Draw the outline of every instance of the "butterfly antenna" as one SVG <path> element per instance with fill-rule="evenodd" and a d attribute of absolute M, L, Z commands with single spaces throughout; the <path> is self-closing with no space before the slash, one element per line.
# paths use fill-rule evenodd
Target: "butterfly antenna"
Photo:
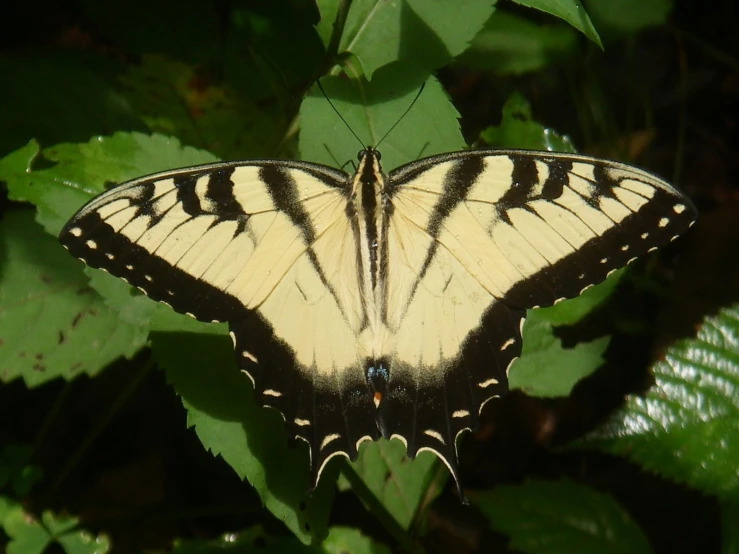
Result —
<path fill-rule="evenodd" d="M 413 107 L 423 91 L 425 87 L 426 83 L 424 82 L 419 89 L 417 94 L 414 99 L 405 111 L 385 134 L 375 146 L 376 149 L 381 144 L 385 139 L 397 126 L 409 112 Z"/>
<path fill-rule="evenodd" d="M 365 145 L 362 141 L 349 125 L 342 115 L 337 109 L 332 102 L 326 93 L 319 80 L 316 80 L 316 84 L 332 108 L 347 128 L 358 141 L 364 149 Z"/>

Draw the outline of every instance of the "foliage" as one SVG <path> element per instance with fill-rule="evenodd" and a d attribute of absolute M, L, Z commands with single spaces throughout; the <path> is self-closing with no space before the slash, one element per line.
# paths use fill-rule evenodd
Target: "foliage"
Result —
<path fill-rule="evenodd" d="M 111 56 L 102 49 L 1 58 L 0 68 L 17 76 L 0 89 L 0 102 L 14 108 L 0 113 L 0 176 L 11 202 L 0 224 L 0 384 L 21 380 L 28 387 L 100 374 L 118 358 L 131 358 L 145 346 L 184 405 L 188 423 L 204 447 L 252 485 L 265 509 L 291 532 L 290 536 L 256 526 L 216 539 L 177 539 L 171 552 L 389 552 L 388 546 L 354 528 L 335 526 L 330 515 L 336 488 L 354 493 L 395 542 L 409 550 L 418 549 L 430 504 L 441 494 L 448 474 L 428 452 L 409 461 L 399 441 L 364 443 L 355 464 L 332 462 L 312 495 L 305 447 L 289 448 L 280 415 L 256 405 L 248 379 L 237 372 L 224 326 L 199 324 L 151 302 L 126 285 L 70 258 L 53 239 L 67 219 L 88 199 L 113 184 L 156 171 L 238 157 L 291 157 L 341 167 L 352 161 L 363 144 L 381 144 L 385 170 L 420 157 L 466 147 L 457 110 L 434 72 L 453 63 L 451 71 L 522 75 L 571 60 L 608 42 L 663 22 L 671 6 L 667 0 L 632 1 L 592 0 L 515 0 L 521 7 L 485 0 L 461 0 L 450 3 L 409 0 L 396 2 L 321 0 L 307 7 L 296 2 L 233 3 L 224 14 L 222 3 L 122 0 L 104 3 L 82 0 L 79 7 L 101 36 L 126 56 Z M 737 446 L 739 442 L 739 307 L 732 306 L 704 322 L 697 336 L 669 348 L 652 367 L 656 383 L 644 397 L 630 395 L 625 407 L 576 445 L 628 458 L 648 470 L 721 498 L 726 552 L 737 551 Z M 626 509 L 608 494 L 571 481 L 551 482 L 537 480 L 470 493 L 471 505 L 489 520 L 490 529 L 509 536 L 513 547 L 524 552 L 651 552 L 650 542 Z M 604 307 L 623 278 L 620 273 L 576 299 L 528 315 L 524 329 L 524 353 L 512 369 L 511 387 L 540 398 L 564 397 L 601 366 L 612 338 L 607 333 L 567 347 L 558 329 L 576 324 Z M 54 542 L 68 553 L 108 552 L 109 539 L 82 530 L 77 519 L 25 503 L 40 478 L 29 449 L 6 447 L 0 460 L 0 525 L 8 538 L 7 553 L 42 553 Z M 570 138 L 536 122 L 526 98 L 514 90 L 503 106 L 499 125 L 487 125 L 471 142 L 496 147 L 575 151 Z M 331 105 L 313 83 L 319 77 Z"/>

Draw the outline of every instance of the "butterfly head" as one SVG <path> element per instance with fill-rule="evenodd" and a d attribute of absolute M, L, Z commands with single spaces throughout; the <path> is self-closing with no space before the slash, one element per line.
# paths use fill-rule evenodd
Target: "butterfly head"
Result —
<path fill-rule="evenodd" d="M 379 162 L 381 159 L 381 153 L 372 146 L 368 146 L 360 151 L 357 155 L 358 161 L 361 162 L 368 157 L 374 158 Z"/>
<path fill-rule="evenodd" d="M 368 146 L 358 153 L 358 164 L 356 174 L 359 178 L 359 182 L 370 184 L 371 183 L 376 186 L 380 185 L 384 181 L 382 168 L 380 163 L 381 157 L 380 152 L 373 147 Z"/>

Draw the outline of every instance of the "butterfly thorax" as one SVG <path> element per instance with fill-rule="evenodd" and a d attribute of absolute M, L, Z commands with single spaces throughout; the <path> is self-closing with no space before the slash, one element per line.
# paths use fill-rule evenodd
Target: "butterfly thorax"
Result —
<path fill-rule="evenodd" d="M 359 261 L 360 281 L 365 302 L 372 302 L 380 288 L 381 277 L 380 272 L 384 241 L 383 232 L 385 175 L 382 171 L 379 154 L 370 147 L 360 152 L 358 169 L 353 178 L 350 208 L 352 221 L 357 238 Z"/>
<path fill-rule="evenodd" d="M 388 226 L 387 221 L 386 177 L 381 168 L 379 152 L 369 147 L 359 153 L 359 164 L 353 179 L 348 210 L 352 227 L 356 238 L 358 265 L 357 270 L 365 316 L 363 336 L 367 337 L 366 353 L 370 359 L 381 354 L 385 331 L 382 316 L 383 312 L 387 254 L 387 241 L 385 235 Z"/>

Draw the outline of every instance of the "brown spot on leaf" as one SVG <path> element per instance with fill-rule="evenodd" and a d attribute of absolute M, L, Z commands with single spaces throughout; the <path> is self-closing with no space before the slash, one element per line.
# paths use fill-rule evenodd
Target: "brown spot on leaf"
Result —
<path fill-rule="evenodd" d="M 81 368 L 83 364 L 81 363 L 83 362 L 77 362 L 71 366 L 69 371 L 72 372 L 74 372 Z"/>
<path fill-rule="evenodd" d="M 66 337 L 64 333 L 60 330 L 58 333 L 58 344 L 62 344 L 66 341 Z"/>
<path fill-rule="evenodd" d="M 42 364 L 38 363 L 34 363 L 32 367 L 34 370 L 39 371 L 41 372 L 46 371 L 46 367 Z"/>
<path fill-rule="evenodd" d="M 44 358 L 44 354 L 42 353 L 36 353 L 34 357 L 35 357 L 36 360 L 42 360 Z"/>
<path fill-rule="evenodd" d="M 4 339 L 0 338 L 0 345 L 1 347 L 4 343 Z"/>
<path fill-rule="evenodd" d="M 79 312 L 81 313 L 76 314 L 73 319 L 71 325 L 72 328 L 76 327 L 82 318 L 83 316 L 83 312 Z"/>
<path fill-rule="evenodd" d="M 19 357 L 24 358 L 26 357 L 27 353 L 24 351 L 20 351 L 18 354 Z"/>
<path fill-rule="evenodd" d="M 97 310 L 93 308 L 90 308 L 86 311 L 88 311 L 88 313 L 94 317 L 98 315 L 98 311 Z"/>
<path fill-rule="evenodd" d="M 78 295 L 89 294 L 94 292 L 94 289 L 88 285 L 86 285 L 77 290 L 76 293 Z"/>

